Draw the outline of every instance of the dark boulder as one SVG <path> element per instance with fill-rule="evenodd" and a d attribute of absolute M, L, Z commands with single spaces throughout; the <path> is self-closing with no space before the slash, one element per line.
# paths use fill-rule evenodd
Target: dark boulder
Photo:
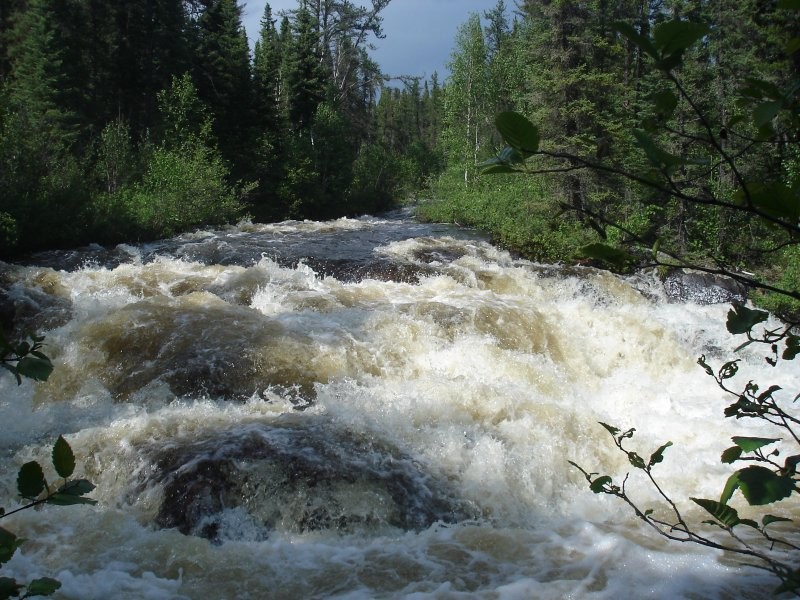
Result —
<path fill-rule="evenodd" d="M 663 283 L 666 294 L 671 302 L 690 302 L 698 304 L 712 304 L 738 302 L 745 302 L 747 298 L 747 288 L 744 284 L 725 276 L 689 270 L 674 270 L 668 274 Z"/>
<path fill-rule="evenodd" d="M 465 502 L 459 500 L 444 480 L 425 472 L 419 463 L 395 448 L 324 423 L 287 419 L 278 424 L 252 424 L 195 442 L 161 448 L 154 457 L 155 472 L 136 492 L 158 483 L 163 486 L 163 499 L 156 518 L 156 525 L 218 541 L 237 538 L 241 533 L 228 527 L 230 514 L 246 517 L 249 539 L 265 538 L 274 530 L 297 533 L 320 530 L 334 530 L 344 533 L 391 527 L 407 530 L 422 530 L 437 522 L 451 523 L 477 517 L 476 511 Z"/>

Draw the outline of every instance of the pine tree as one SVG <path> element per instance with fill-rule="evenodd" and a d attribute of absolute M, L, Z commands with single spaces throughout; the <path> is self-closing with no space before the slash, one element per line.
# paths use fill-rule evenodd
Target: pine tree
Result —
<path fill-rule="evenodd" d="M 253 210 L 258 219 L 281 219 L 285 214 L 278 201 L 276 191 L 282 178 L 285 177 L 285 167 L 288 124 L 283 106 L 283 100 L 281 96 L 284 57 L 282 38 L 275 26 L 271 7 L 267 2 L 261 22 L 260 35 L 255 44 L 253 66 L 254 138 L 253 174 L 258 182 L 258 187 L 255 191 Z"/>
<path fill-rule="evenodd" d="M 295 14 L 292 43 L 287 52 L 287 80 L 286 90 L 289 118 L 295 131 L 307 130 L 319 105 L 325 98 L 329 82 L 323 69 L 317 20 L 304 3 Z"/>
<path fill-rule="evenodd" d="M 193 78 L 200 98 L 210 109 L 214 125 L 214 130 L 222 155 L 233 167 L 233 177 L 238 177 L 249 170 L 247 163 L 251 153 L 245 144 L 251 137 L 251 126 L 253 122 L 249 49 L 245 32 L 241 22 L 241 8 L 236 0 L 207 0 L 203 11 L 196 23 Z"/>
<path fill-rule="evenodd" d="M 636 116 L 630 109 L 631 89 L 623 84 L 623 47 L 612 28 L 612 22 L 626 19 L 631 3 L 610 4 L 602 1 L 582 2 L 567 0 L 552 3 L 538 0 L 527 0 L 524 4 L 525 20 L 522 33 L 526 43 L 527 62 L 530 66 L 527 77 L 528 96 L 526 103 L 532 110 L 534 120 L 543 124 L 542 137 L 553 147 L 569 152 L 589 156 L 600 155 L 612 151 L 622 158 L 630 146 L 630 133 Z M 570 172 L 562 176 L 560 181 L 561 201 L 572 208 L 575 214 L 587 224 L 600 228 L 588 214 L 607 207 L 608 190 L 619 190 L 619 185 L 611 178 L 595 173 Z"/>
<path fill-rule="evenodd" d="M 7 53 L 9 66 L 9 72 L 5 87 L 10 109 L 15 112 L 23 113 L 36 122 L 51 125 L 62 125 L 66 117 L 60 106 L 60 97 L 62 58 L 61 51 L 56 42 L 56 21 L 50 0 L 30 0 L 27 9 L 16 11 L 13 26 L 7 36 L 9 44 Z"/>
<path fill-rule="evenodd" d="M 79 166 L 69 152 L 74 140 L 73 117 L 61 107 L 61 52 L 56 42 L 56 22 L 51 0 L 30 0 L 27 9 L 15 12 L 11 31 L 6 39 L 10 42 L 8 52 L 9 73 L 3 90 L 7 112 L 0 119 L 0 216 L 4 230 L 14 229 L 16 242 L 27 248 L 39 246 L 44 242 L 58 244 L 71 237 L 82 225 L 77 217 L 86 198 L 86 190 L 82 183 Z M 6 242 L 12 241 L 10 235 L 4 235 Z"/>

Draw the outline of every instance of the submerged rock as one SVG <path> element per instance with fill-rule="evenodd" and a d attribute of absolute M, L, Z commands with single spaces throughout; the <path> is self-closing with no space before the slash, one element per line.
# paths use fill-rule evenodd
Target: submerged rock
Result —
<path fill-rule="evenodd" d="M 161 449 L 154 458 L 156 474 L 142 485 L 163 484 L 163 499 L 155 519 L 158 526 L 218 541 L 233 539 L 264 539 L 274 530 L 297 533 L 320 530 L 334 530 L 344 533 L 391 527 L 407 530 L 422 530 L 437 522 L 451 523 L 477 517 L 476 510 L 457 498 L 446 482 L 424 471 L 421 465 L 395 448 L 324 423 L 287 419 L 278 425 L 256 424 L 217 434 L 208 439 Z"/>
<path fill-rule="evenodd" d="M 711 304 L 737 302 L 745 302 L 747 298 L 747 289 L 745 285 L 731 278 L 718 275 L 689 270 L 674 270 L 664 280 L 664 288 L 669 300 L 676 302 L 692 302 L 698 304 Z"/>
<path fill-rule="evenodd" d="M 421 277 L 434 274 L 435 270 L 424 266 L 408 264 L 400 264 L 385 260 L 356 261 L 323 259 L 308 256 L 301 261 L 322 277 L 333 277 L 338 280 L 347 283 L 356 283 L 368 279 L 417 284 Z"/>

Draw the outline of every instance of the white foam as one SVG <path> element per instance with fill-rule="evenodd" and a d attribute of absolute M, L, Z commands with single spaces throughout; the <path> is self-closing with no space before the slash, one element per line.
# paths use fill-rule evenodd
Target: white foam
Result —
<path fill-rule="evenodd" d="M 380 251 L 396 260 L 437 266 L 439 271 L 413 284 L 371 280 L 350 284 L 320 276 L 304 264 L 286 269 L 267 258 L 249 267 L 222 267 L 163 257 L 145 265 L 138 261 L 111 269 L 87 267 L 73 273 L 47 273 L 69 292 L 73 320 L 47 334 L 48 349 L 61 369 L 73 374 L 42 386 L 0 379 L 2 431 L 2 506 L 16 505 L 12 481 L 19 465 L 31 458 L 45 462 L 55 436 L 65 432 L 79 459 L 79 473 L 96 481 L 99 506 L 22 512 L 4 524 L 30 540 L 3 571 L 21 579 L 48 574 L 62 581 L 65 598 L 339 597 L 344 598 L 621 598 L 694 598 L 757 597 L 773 583 L 759 572 L 741 569 L 707 549 L 667 544 L 643 530 L 621 503 L 591 493 L 570 459 L 590 470 L 621 476 L 631 468 L 597 421 L 638 430 L 630 445 L 646 457 L 665 441 L 673 441 L 656 475 L 689 515 L 695 510 L 688 496 L 716 497 L 730 471 L 718 459 L 733 434 L 767 435 L 762 427 L 721 417 L 729 400 L 694 361 L 702 353 L 718 366 L 738 344 L 723 327 L 726 307 L 683 305 L 648 299 L 624 280 L 587 270 L 553 276 L 554 270 L 515 259 L 483 242 L 419 238 L 390 244 Z M 435 526 L 419 532 L 344 534 L 333 531 L 267 535 L 242 507 L 227 508 L 220 520 L 223 545 L 152 526 L 162 492 L 157 486 L 136 492 L 135 482 L 154 474 L 150 447 L 192 442 L 243 424 L 272 422 L 291 414 L 301 419 L 324 417 L 339 427 L 397 448 L 479 510 L 478 522 Z M 227 328 L 245 327 L 238 340 L 261 340 L 265 329 L 285 336 L 287 357 L 271 347 L 242 349 L 241 363 L 269 374 L 273 363 L 313 382 L 314 406 L 298 417 L 293 408 L 300 390 L 264 382 L 245 403 L 214 397 L 175 397 L 164 374 L 122 398 L 109 388 L 102 342 L 87 334 L 124 312 L 164 306 L 192 327 L 210 339 L 193 340 L 194 330 L 154 331 L 150 356 L 164 358 L 171 343 L 203 343 L 205 352 L 230 350 L 231 337 L 218 337 L 201 316 L 222 320 Z M 799 367 L 771 370 L 758 347 L 744 350 L 742 372 L 733 382 L 740 388 L 750 377 L 794 389 Z M 270 226 L 244 226 L 281 235 L 379 227 L 380 219 L 344 220 L 327 224 L 291 222 Z M 657 501 L 651 488 L 631 479 L 628 490 L 645 504 Z M 36 268 L 20 274 L 22 281 L 34 281 Z"/>

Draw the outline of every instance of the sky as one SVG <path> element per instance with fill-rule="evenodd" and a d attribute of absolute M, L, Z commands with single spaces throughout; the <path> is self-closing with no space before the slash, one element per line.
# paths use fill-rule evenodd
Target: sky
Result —
<path fill-rule="evenodd" d="M 385 39 L 371 40 L 377 49 L 370 53 L 385 74 L 392 76 L 403 75 L 429 76 L 438 71 L 440 81 L 445 79 L 456 32 L 459 26 L 464 23 L 472 12 L 482 13 L 492 9 L 498 0 L 393 0 L 382 12 Z M 252 46 L 258 34 L 266 0 L 248 0 L 245 5 L 243 21 Z M 274 14 L 297 7 L 297 0 L 269 0 Z M 513 6 L 514 2 L 506 0 L 506 6 Z"/>

